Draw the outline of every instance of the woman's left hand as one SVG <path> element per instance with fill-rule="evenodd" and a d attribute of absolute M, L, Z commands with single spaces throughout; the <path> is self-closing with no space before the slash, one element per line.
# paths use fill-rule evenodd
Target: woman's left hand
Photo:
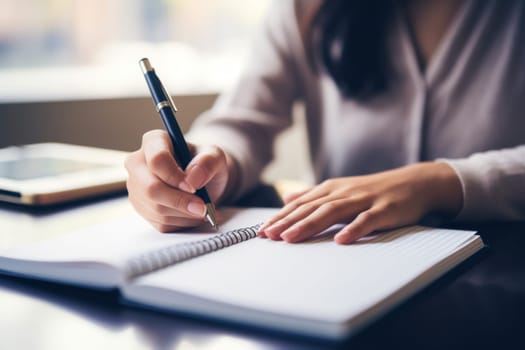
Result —
<path fill-rule="evenodd" d="M 285 206 L 277 215 L 265 223 L 259 230 L 259 236 L 278 240 L 282 239 L 288 242 L 299 242 L 325 230 L 334 224 L 344 222 L 349 223 L 335 235 L 335 242 L 343 244 L 350 243 L 376 230 L 393 228 L 416 223 L 427 214 L 437 212 L 447 215 L 454 216 L 461 210 L 463 199 L 461 184 L 455 172 L 448 164 L 439 162 L 425 162 L 371 175 L 330 179 L 305 191 L 293 195 L 285 199 Z"/>

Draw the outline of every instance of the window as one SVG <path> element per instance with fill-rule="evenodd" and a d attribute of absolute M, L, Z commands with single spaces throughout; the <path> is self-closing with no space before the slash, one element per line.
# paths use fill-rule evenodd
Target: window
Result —
<path fill-rule="evenodd" d="M 147 91 L 137 61 L 143 57 L 149 57 L 172 94 L 188 93 L 217 92 L 229 86 L 238 74 L 249 47 L 250 38 L 254 35 L 268 6 L 269 0 L 245 1 L 235 0 L 0 0 L 0 101 L 9 101 L 89 98 L 146 95 Z"/>

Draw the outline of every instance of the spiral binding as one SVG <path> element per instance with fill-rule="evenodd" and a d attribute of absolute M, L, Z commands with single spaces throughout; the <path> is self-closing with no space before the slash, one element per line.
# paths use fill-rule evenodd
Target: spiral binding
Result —
<path fill-rule="evenodd" d="M 168 266 L 206 254 L 253 238 L 257 236 L 257 232 L 262 223 L 256 225 L 221 233 L 202 240 L 180 243 L 142 254 L 136 257 L 129 259 L 126 265 L 127 269 L 126 277 L 132 278 L 167 267 Z"/>

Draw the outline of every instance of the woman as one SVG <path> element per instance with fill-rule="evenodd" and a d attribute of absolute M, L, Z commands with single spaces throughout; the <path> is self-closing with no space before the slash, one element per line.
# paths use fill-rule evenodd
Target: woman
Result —
<path fill-rule="evenodd" d="M 340 221 L 348 223 L 334 238 L 339 243 L 350 243 L 373 231 L 416 223 L 429 214 L 459 220 L 508 220 L 525 218 L 525 1 L 430 0 L 382 1 L 378 0 L 332 0 L 324 2 L 308 1 L 282 2 L 269 14 L 263 32 L 256 42 L 251 62 L 233 91 L 221 97 L 212 110 L 201 116 L 187 136 L 191 140 L 195 157 L 184 173 L 173 158 L 168 137 L 163 131 L 151 131 L 144 135 L 141 149 L 130 155 L 126 163 L 129 174 L 128 186 L 130 199 L 137 211 L 162 232 L 201 224 L 205 210 L 203 202 L 191 192 L 205 185 L 214 200 L 222 203 L 233 200 L 258 182 L 261 169 L 272 159 L 272 143 L 276 134 L 291 124 L 291 105 L 300 99 L 305 105 L 311 157 L 318 185 L 285 199 L 285 207 L 259 230 L 259 236 L 290 242 L 301 241 Z"/>

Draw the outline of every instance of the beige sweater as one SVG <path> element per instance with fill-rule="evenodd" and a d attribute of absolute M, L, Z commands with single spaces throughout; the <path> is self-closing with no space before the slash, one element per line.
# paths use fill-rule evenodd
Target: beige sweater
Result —
<path fill-rule="evenodd" d="M 460 9 L 423 74 L 418 66 L 413 45 L 402 17 L 398 14 L 391 28 L 390 51 L 398 78 L 394 89 L 364 104 L 343 97 L 327 74 L 316 75 L 308 66 L 298 24 L 306 6 L 315 6 L 315 1 L 297 2 L 282 0 L 270 11 L 261 34 L 255 39 L 251 59 L 236 87 L 220 97 L 215 106 L 196 122 L 188 136 L 194 142 L 218 144 L 238 160 L 241 168 L 241 182 L 237 193 L 244 192 L 257 182 L 262 169 L 272 158 L 273 141 L 276 134 L 291 125 L 291 107 L 295 101 L 304 101 L 310 152 L 315 175 L 318 182 L 328 178 L 371 173 L 421 161 L 443 159 L 453 166 L 460 178 L 464 194 L 464 205 L 458 219 L 472 220 L 491 219 L 525 219 L 525 0 L 468 0 Z"/>

